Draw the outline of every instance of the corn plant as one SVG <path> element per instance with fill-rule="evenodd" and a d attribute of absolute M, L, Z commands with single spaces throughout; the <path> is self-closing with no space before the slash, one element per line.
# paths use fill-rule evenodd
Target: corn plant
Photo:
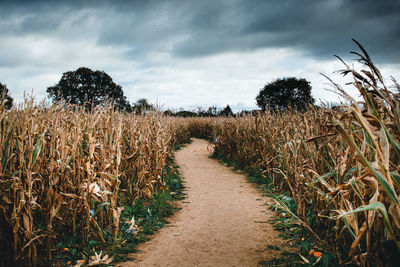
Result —
<path fill-rule="evenodd" d="M 86 245 L 92 239 L 104 244 L 109 240 L 118 240 L 120 217 L 124 205 L 132 204 L 139 198 L 150 197 L 153 193 L 164 189 L 164 169 L 174 146 L 188 139 L 188 131 L 184 131 L 179 123 L 156 113 L 140 116 L 116 112 L 111 106 L 100 107 L 89 112 L 78 107 L 63 104 L 47 106 L 43 103 L 36 105 L 33 99 L 27 100 L 19 107 L 8 112 L 3 106 L 0 110 L 0 188 L 0 221 L 3 247 L 0 247 L 5 262 L 10 265 L 36 265 L 51 261 L 56 242 L 62 233 L 70 233 Z"/>
<path fill-rule="evenodd" d="M 400 148 L 399 143 L 400 85 L 393 79 L 393 89 L 387 87 L 382 75 L 362 46 L 356 42 L 361 52 L 353 52 L 364 67 L 361 71 L 357 71 L 341 60 L 346 68 L 340 73 L 352 76 L 353 82 L 350 86 L 356 87 L 362 96 L 362 101 L 355 100 L 340 86 L 327 77 L 332 83 L 335 89 L 348 103 L 335 108 L 323 107 L 311 107 L 304 113 L 294 111 L 276 112 L 267 111 L 256 116 L 245 116 L 234 119 L 206 119 L 194 121 L 189 126 L 194 130 L 213 129 L 208 135 L 214 139 L 215 152 L 223 155 L 226 160 L 233 161 L 245 170 L 257 170 L 277 188 L 289 193 L 296 203 L 297 213 L 293 214 L 297 221 L 306 228 L 320 246 L 333 252 L 341 264 L 356 262 L 364 266 L 371 265 L 382 265 L 390 261 L 389 255 L 399 255 L 398 245 L 400 221 L 399 193 L 400 179 L 399 170 Z"/>

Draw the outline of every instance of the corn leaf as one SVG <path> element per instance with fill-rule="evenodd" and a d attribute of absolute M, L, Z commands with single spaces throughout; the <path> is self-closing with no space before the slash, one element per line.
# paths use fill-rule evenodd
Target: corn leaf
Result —
<path fill-rule="evenodd" d="M 395 236 L 392 228 L 390 222 L 385 206 L 381 202 L 377 201 L 370 204 L 361 206 L 353 210 L 347 212 L 341 213 L 338 217 L 338 218 L 342 218 L 342 217 L 350 214 L 374 210 L 372 211 L 378 210 L 382 215 L 383 216 L 385 225 L 393 238 L 394 240 L 395 238 Z"/>
<path fill-rule="evenodd" d="M 396 204 L 400 204 L 400 203 L 394 190 L 389 184 L 386 179 L 373 168 L 371 164 L 366 158 L 355 143 L 354 141 L 349 135 L 344 128 L 342 124 L 338 120 L 334 119 L 333 120 L 333 124 L 337 126 L 337 128 L 344 138 L 349 145 L 355 150 L 362 160 L 363 163 L 369 168 L 372 173 L 378 180 L 391 200 Z"/>

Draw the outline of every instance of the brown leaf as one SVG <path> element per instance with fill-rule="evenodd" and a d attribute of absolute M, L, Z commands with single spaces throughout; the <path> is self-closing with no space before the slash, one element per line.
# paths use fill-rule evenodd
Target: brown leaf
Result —
<path fill-rule="evenodd" d="M 398 229 L 400 229 L 400 206 L 393 203 L 392 202 L 389 208 L 389 213 L 392 217 Z"/>

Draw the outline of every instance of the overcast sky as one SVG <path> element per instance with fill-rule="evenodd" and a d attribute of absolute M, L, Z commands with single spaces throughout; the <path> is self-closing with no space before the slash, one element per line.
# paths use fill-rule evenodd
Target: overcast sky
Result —
<path fill-rule="evenodd" d="M 105 71 L 120 85 L 131 103 L 142 97 L 165 108 L 191 107 L 216 105 L 220 107 L 230 104 L 234 110 L 255 108 L 255 97 L 263 85 L 278 78 L 295 76 L 311 81 L 314 99 L 337 102 L 338 98 L 335 94 L 325 91 L 329 86 L 319 72 L 327 74 L 340 83 L 345 81 L 339 76 L 331 73 L 343 67 L 332 55 L 338 55 L 349 61 L 355 58 L 347 52 L 358 49 L 350 39 L 354 38 L 363 44 L 388 80 L 391 75 L 400 80 L 400 1 L 394 0 L 224 0 L 117 1 L 97 0 L 91 1 L 65 0 L 15 1 L 0 1 L 0 82 L 7 85 L 13 98 L 18 101 L 22 101 L 24 92 L 34 91 L 37 100 L 45 99 L 46 88 L 57 83 L 64 72 L 75 70 L 82 66 Z"/>

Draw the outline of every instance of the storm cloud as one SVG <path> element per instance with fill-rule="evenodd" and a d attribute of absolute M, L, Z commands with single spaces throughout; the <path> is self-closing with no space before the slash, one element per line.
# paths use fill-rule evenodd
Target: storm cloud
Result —
<path fill-rule="evenodd" d="M 230 51 L 245 51 L 268 47 L 294 47 L 314 57 L 328 57 L 335 53 L 347 52 L 351 46 L 349 41 L 352 37 L 367 45 L 373 54 L 381 61 L 398 61 L 400 57 L 400 2 L 389 0 L 378 1 L 370 0 L 330 0 L 326 1 L 312 0 L 299 1 L 295 0 L 221 1 L 209 1 L 10 1 L 1 3 L 1 12 L 0 33 L 4 36 L 17 36 L 28 34 L 52 36 L 72 41 L 76 38 L 83 38 L 93 34 L 99 45 L 124 45 L 138 53 L 146 53 L 156 49 L 160 51 L 172 52 L 174 56 L 184 57 L 203 56 Z"/>
<path fill-rule="evenodd" d="M 158 73 L 162 78 L 161 70 L 188 75 L 200 82 L 206 80 L 204 70 L 194 65 L 190 74 L 190 64 L 214 64 L 206 66 L 211 72 L 213 67 L 223 72 L 218 66 L 223 65 L 227 68 L 219 77 L 226 79 L 230 77 L 229 73 L 239 75 L 239 70 L 230 71 L 228 66 L 213 59 L 241 55 L 240 60 L 255 58 L 249 54 L 261 53 L 268 62 L 275 52 L 282 52 L 282 59 L 276 59 L 281 66 L 273 69 L 269 75 L 263 70 L 255 80 L 259 83 L 262 76 L 266 78 L 281 75 L 301 74 L 305 64 L 331 61 L 333 53 L 350 59 L 348 52 L 355 49 L 351 39 L 356 39 L 364 45 L 377 63 L 393 67 L 400 63 L 400 2 L 389 0 L 329 0 L 325 1 L 313 0 L 253 0 L 187 1 L 181 0 L 159 1 L 109 1 L 105 0 L 89 1 L 58 1 L 43 0 L 39 1 L 0 1 L 0 76 L 14 74 L 0 79 L 20 87 L 25 84 L 14 80 L 25 78 L 21 75 L 31 72 L 49 77 L 46 81 L 54 81 L 63 72 L 82 65 L 104 69 L 115 74 L 122 84 L 126 85 L 134 96 L 140 93 L 141 88 L 150 92 L 146 96 L 150 98 L 158 95 L 157 100 L 162 101 L 162 92 L 174 89 L 162 89 L 159 94 L 154 90 L 162 85 L 152 83 L 152 88 L 144 86 L 143 80 L 151 81 L 151 73 Z M 37 82 L 39 96 L 46 85 Z M 293 72 L 289 57 L 299 69 Z M 211 81 L 221 85 L 225 82 L 216 78 Z M 186 85 L 174 83 L 176 89 Z M 199 77 L 190 76 L 197 72 Z M 142 76 L 133 78 L 133 74 Z M 257 66 L 263 65 L 254 61 Z"/>

